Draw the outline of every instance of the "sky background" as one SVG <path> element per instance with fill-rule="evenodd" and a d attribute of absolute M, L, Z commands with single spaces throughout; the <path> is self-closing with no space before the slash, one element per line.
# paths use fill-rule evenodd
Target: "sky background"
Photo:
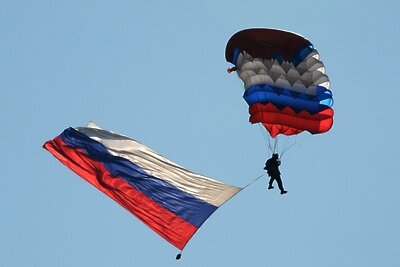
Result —
<path fill-rule="evenodd" d="M 398 1 L 92 1 L 18 1 L 0 0 L 0 138 L 1 142 L 0 233 L 0 266 L 98 266 L 298 266 L 353 267 L 400 266 L 399 189 L 400 183 L 399 145 L 400 113 L 398 104 L 400 77 L 398 73 L 400 28 Z M 236 186 L 244 186 L 263 173 L 262 167 L 270 153 L 259 127 L 248 123 L 247 105 L 242 98 L 242 83 L 236 74 L 226 74 L 229 66 L 224 57 L 225 44 L 235 32 L 248 27 L 277 28 L 297 32 L 309 39 L 319 51 L 329 76 L 334 97 L 335 123 L 329 133 L 304 139 L 285 154 L 281 169 L 288 194 L 282 197 L 278 191 L 268 191 L 266 178 L 259 180 L 232 199 L 211 216 L 187 245 L 181 261 L 176 262 L 175 256 L 179 251 L 110 199 L 61 164 L 41 147 L 44 142 L 55 137 L 69 126 L 78 127 L 93 121 L 103 128 L 132 137 L 186 168 Z"/>

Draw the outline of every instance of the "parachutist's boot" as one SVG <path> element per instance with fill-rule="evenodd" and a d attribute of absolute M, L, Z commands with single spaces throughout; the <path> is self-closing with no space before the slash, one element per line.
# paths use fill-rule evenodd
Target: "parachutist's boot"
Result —
<path fill-rule="evenodd" d="M 268 189 L 270 190 L 274 188 L 272 185 L 269 185 Z"/>
<path fill-rule="evenodd" d="M 280 194 L 282 195 L 287 193 L 287 191 L 283 190 L 282 189 Z"/>

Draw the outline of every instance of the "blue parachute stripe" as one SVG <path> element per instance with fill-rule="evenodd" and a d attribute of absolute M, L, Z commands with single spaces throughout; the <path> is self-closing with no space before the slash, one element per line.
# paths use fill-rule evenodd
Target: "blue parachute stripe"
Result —
<path fill-rule="evenodd" d="M 310 112 L 308 113 L 314 114 L 326 109 L 333 105 L 333 99 L 331 91 L 319 85 L 316 90 L 317 95 L 312 96 L 301 93 L 294 92 L 289 90 L 265 84 L 261 85 L 254 85 L 248 88 L 244 93 L 243 97 L 249 106 L 250 106 L 256 103 L 271 103 L 275 105 L 284 107 L 286 106 L 290 107 L 297 112 L 304 110 Z"/>
<path fill-rule="evenodd" d="M 309 42 L 306 46 L 300 48 L 292 57 L 289 61 L 291 62 L 296 66 L 306 59 L 307 57 L 314 49 L 313 45 Z"/>
<path fill-rule="evenodd" d="M 72 128 L 67 128 L 60 136 L 66 144 L 74 148 L 81 149 L 87 153 L 90 157 L 97 161 L 102 163 L 109 172 L 114 176 L 122 178 L 133 187 L 140 191 L 163 207 L 190 223 L 196 227 L 200 227 L 204 222 L 217 208 L 217 207 L 193 196 L 183 191 L 167 182 L 157 178 L 147 173 L 139 166 L 124 158 L 112 155 L 101 143 Z"/>
<path fill-rule="evenodd" d="M 283 54 L 279 51 L 276 51 L 273 57 L 275 60 L 279 62 L 279 64 L 283 64 L 282 63 L 284 60 Z"/>
<path fill-rule="evenodd" d="M 232 62 L 236 67 L 237 61 L 241 51 L 239 50 L 241 49 L 235 48 L 233 57 Z"/>

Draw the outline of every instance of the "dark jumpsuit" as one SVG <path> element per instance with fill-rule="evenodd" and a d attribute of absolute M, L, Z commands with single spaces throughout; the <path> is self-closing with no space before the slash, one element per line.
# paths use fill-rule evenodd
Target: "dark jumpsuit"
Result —
<path fill-rule="evenodd" d="M 269 185 L 271 188 L 274 181 L 275 180 L 277 181 L 278 187 L 281 191 L 282 192 L 280 193 L 285 192 L 282 181 L 281 176 L 281 174 L 279 170 L 280 161 L 278 161 L 278 159 L 274 157 L 273 157 L 269 159 L 268 159 L 265 165 L 264 169 L 267 170 L 268 175 L 271 177 L 269 181 Z"/>

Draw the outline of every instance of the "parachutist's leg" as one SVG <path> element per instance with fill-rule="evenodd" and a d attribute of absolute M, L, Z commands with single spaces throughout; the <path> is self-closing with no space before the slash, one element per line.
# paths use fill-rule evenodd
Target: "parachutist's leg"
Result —
<path fill-rule="evenodd" d="M 268 189 L 270 190 L 274 188 L 272 184 L 273 184 L 274 179 L 275 178 L 271 176 L 270 181 L 269 179 L 269 184 Z"/>
<path fill-rule="evenodd" d="M 283 194 L 287 193 L 287 190 L 286 192 L 283 186 L 282 180 L 280 176 L 278 176 L 276 177 L 275 178 L 278 184 L 278 186 L 281 192 L 281 194 Z"/>

